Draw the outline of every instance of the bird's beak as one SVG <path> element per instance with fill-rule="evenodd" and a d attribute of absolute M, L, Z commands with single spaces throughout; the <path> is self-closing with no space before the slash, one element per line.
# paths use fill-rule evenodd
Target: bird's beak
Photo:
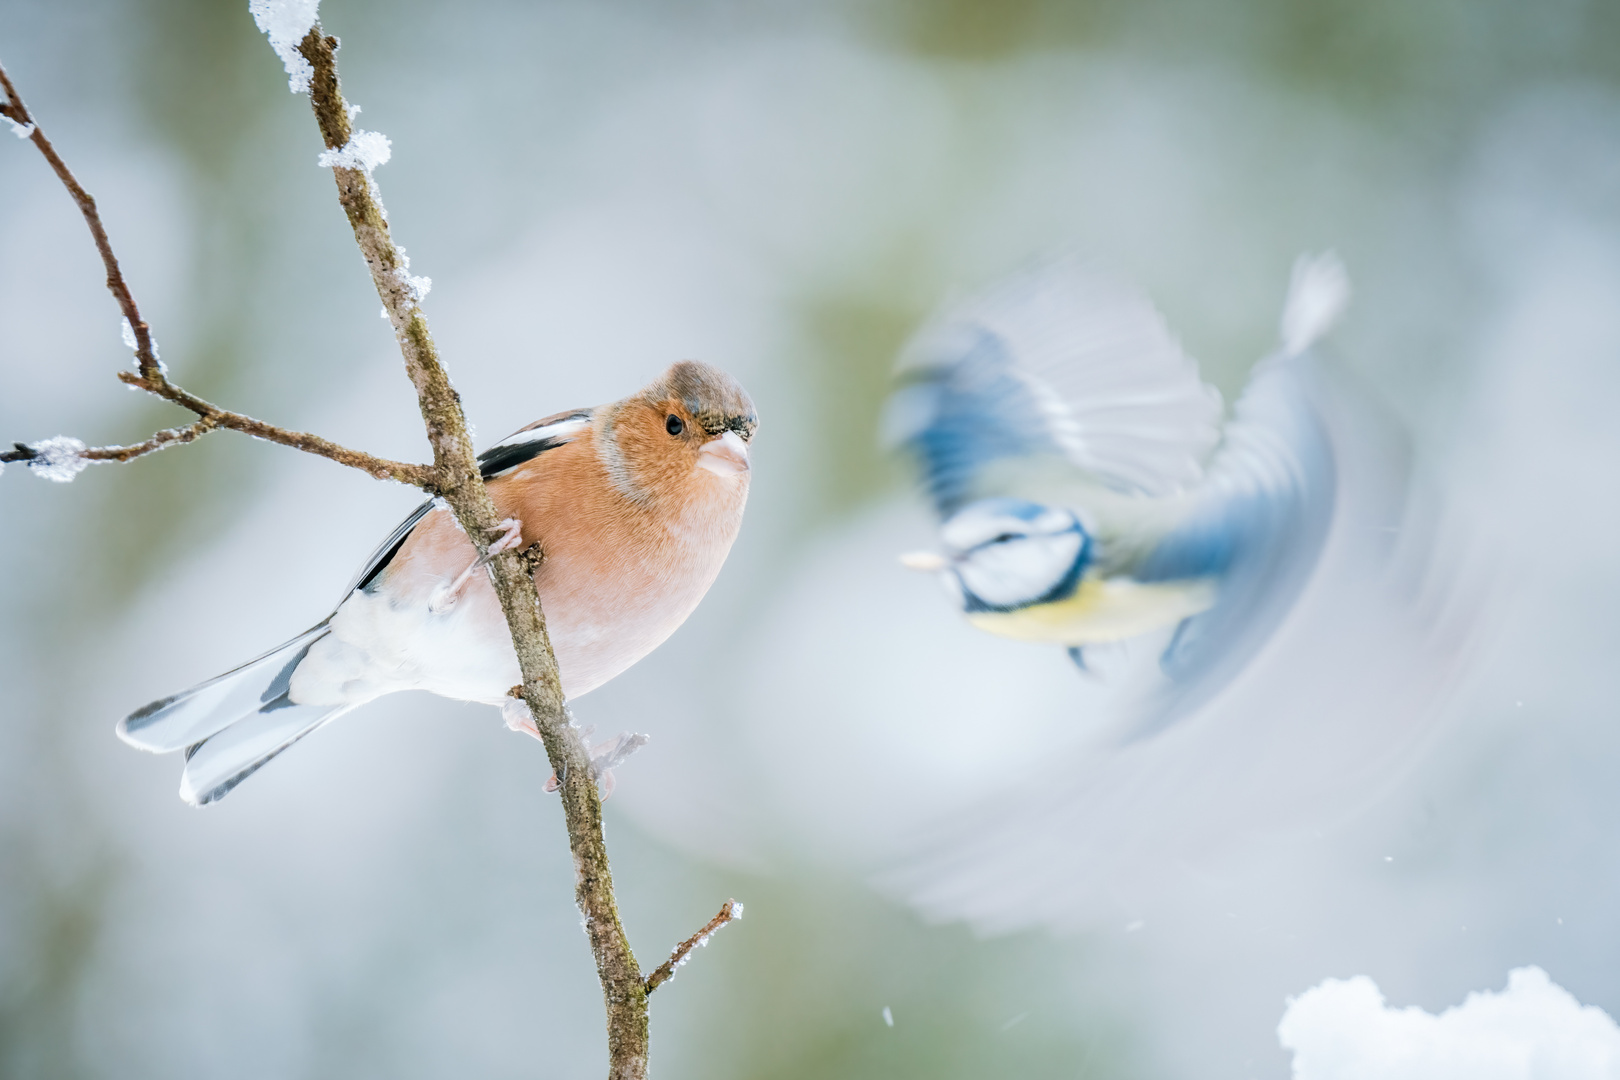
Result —
<path fill-rule="evenodd" d="M 702 446 L 698 455 L 697 466 L 718 475 L 727 476 L 748 472 L 750 468 L 747 445 L 734 431 L 728 430 L 719 436 L 711 439 Z"/>
<path fill-rule="evenodd" d="M 910 569 L 922 571 L 936 571 L 944 569 L 949 564 L 949 560 L 944 556 L 930 551 L 919 551 L 902 554 L 900 558 L 901 564 Z"/>

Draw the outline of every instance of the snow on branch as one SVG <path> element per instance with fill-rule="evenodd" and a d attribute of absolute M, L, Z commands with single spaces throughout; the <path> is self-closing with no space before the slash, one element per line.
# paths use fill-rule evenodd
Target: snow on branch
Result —
<path fill-rule="evenodd" d="M 217 428 L 236 430 L 253 437 L 313 453 L 364 471 L 378 479 L 389 479 L 436 492 L 437 477 L 429 466 L 402 463 L 353 450 L 311 434 L 284 429 L 245 415 L 222 409 L 170 381 L 148 324 L 142 318 L 109 239 L 94 198 L 81 185 L 29 113 L 4 68 L 0 66 L 0 87 L 6 95 L 0 113 L 16 129 L 27 128 L 27 136 L 43 155 L 82 212 L 107 272 L 106 282 L 123 315 L 122 340 L 134 352 L 137 371 L 118 371 L 119 380 L 192 411 L 199 419 L 186 427 L 165 430 L 140 443 L 89 448 L 80 440 L 62 436 L 30 443 L 15 443 L 12 451 L 0 452 L 0 470 L 6 462 L 26 462 L 36 476 L 67 483 L 91 463 L 125 462 L 152 452 L 191 441 Z"/>
<path fill-rule="evenodd" d="M 718 914 L 696 933 L 675 948 L 668 959 L 651 973 L 645 980 L 646 991 L 649 995 L 659 986 L 673 978 L 677 969 L 685 964 L 695 948 L 706 946 L 713 934 L 726 925 L 742 917 L 744 905 L 733 899 L 728 900 Z"/>
<path fill-rule="evenodd" d="M 294 93 L 308 93 L 313 72 L 311 65 L 299 51 L 298 46 L 318 20 L 319 0 L 250 0 L 249 10 L 259 30 L 266 35 L 272 48 L 283 63 L 289 78 L 289 90 Z"/>

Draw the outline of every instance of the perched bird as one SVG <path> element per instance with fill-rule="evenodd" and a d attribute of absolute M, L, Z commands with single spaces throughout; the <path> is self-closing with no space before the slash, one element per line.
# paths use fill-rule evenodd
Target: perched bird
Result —
<path fill-rule="evenodd" d="M 577 698 L 618 675 L 658 646 L 689 616 L 717 576 L 740 527 L 750 479 L 749 444 L 759 422 L 750 396 L 729 375 L 702 363 L 680 362 L 647 387 L 614 404 L 547 416 L 481 453 L 480 466 L 506 530 L 496 549 L 539 547 L 543 555 L 535 576 L 567 699 Z M 521 678 L 505 620 L 481 559 L 447 508 L 431 499 L 420 506 L 377 548 L 332 614 L 298 637 L 233 671 L 132 712 L 116 726 L 125 742 L 155 752 L 186 750 L 180 796 L 196 806 L 214 802 L 293 743 L 351 708 L 398 690 L 423 689 L 451 698 L 500 705 Z"/>
<path fill-rule="evenodd" d="M 1223 429 L 1223 404 L 1146 299 L 1070 258 L 1041 264 L 946 312 L 919 331 L 901 356 L 900 379 L 885 416 L 891 439 L 913 455 L 940 518 L 943 551 L 904 556 L 907 566 L 936 572 L 971 624 L 1000 636 L 1061 646 L 1082 669 L 1087 648 L 1174 628 L 1160 665 L 1182 692 L 1213 689 L 1236 672 L 1286 613 L 1318 558 L 1332 513 L 1336 482 L 1335 451 L 1322 410 L 1329 394 L 1310 348 L 1334 324 L 1348 300 L 1348 280 L 1336 256 L 1326 255 L 1297 262 L 1283 319 L 1281 349 L 1258 366 Z"/>

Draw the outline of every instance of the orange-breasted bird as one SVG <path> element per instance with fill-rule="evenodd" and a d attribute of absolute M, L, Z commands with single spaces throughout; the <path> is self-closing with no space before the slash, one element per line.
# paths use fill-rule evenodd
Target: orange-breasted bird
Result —
<path fill-rule="evenodd" d="M 644 389 L 616 403 L 553 415 L 528 426 L 480 454 L 481 471 L 507 531 L 492 550 L 539 546 L 544 555 L 535 576 L 567 699 L 575 699 L 615 677 L 662 643 L 690 615 L 715 579 L 738 533 L 749 487 L 749 444 L 759 422 L 750 396 L 730 375 L 702 363 L 681 361 Z M 331 614 L 302 635 L 226 674 L 136 710 L 118 723 L 117 732 L 129 744 L 156 752 L 187 751 L 179 795 L 194 806 L 211 803 L 307 734 L 357 706 L 397 690 L 422 689 L 455 699 L 501 705 L 520 677 L 507 626 L 484 565 L 448 509 L 433 499 L 421 505 L 378 547 Z"/>

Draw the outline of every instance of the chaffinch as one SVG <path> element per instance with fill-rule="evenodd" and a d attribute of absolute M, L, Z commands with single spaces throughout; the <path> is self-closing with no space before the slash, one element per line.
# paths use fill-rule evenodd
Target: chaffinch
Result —
<path fill-rule="evenodd" d="M 706 364 L 681 361 L 646 388 L 614 404 L 547 416 L 481 453 L 480 466 L 506 530 L 495 550 L 539 544 L 543 557 L 535 576 L 567 699 L 578 698 L 621 673 L 664 641 L 689 616 L 715 579 L 739 530 L 750 479 L 749 443 L 759 423 L 750 397 L 732 377 Z M 119 722 L 117 732 L 128 743 L 154 752 L 187 751 L 180 796 L 193 805 L 210 804 L 301 738 L 350 709 L 396 690 L 423 689 L 455 699 L 502 705 L 520 677 L 503 612 L 474 547 L 444 505 L 431 500 L 421 505 L 378 547 L 333 613 L 297 638 L 233 671 L 137 710 Z"/>
<path fill-rule="evenodd" d="M 1068 258 L 1039 265 L 946 312 L 917 333 L 901 357 L 900 380 L 885 415 L 891 439 L 913 455 L 941 519 L 942 551 L 904 556 L 907 566 L 935 572 L 970 623 L 995 635 L 1062 646 L 1083 670 L 1087 648 L 1175 627 L 1160 664 L 1175 683 L 1211 690 L 1235 674 L 1279 623 L 1314 568 L 1333 514 L 1337 447 L 1324 416 L 1324 385 L 1310 348 L 1336 321 L 1348 299 L 1348 278 L 1334 255 L 1298 261 L 1283 318 L 1281 350 L 1257 367 L 1223 431 L 1222 403 L 1146 299 Z"/>

